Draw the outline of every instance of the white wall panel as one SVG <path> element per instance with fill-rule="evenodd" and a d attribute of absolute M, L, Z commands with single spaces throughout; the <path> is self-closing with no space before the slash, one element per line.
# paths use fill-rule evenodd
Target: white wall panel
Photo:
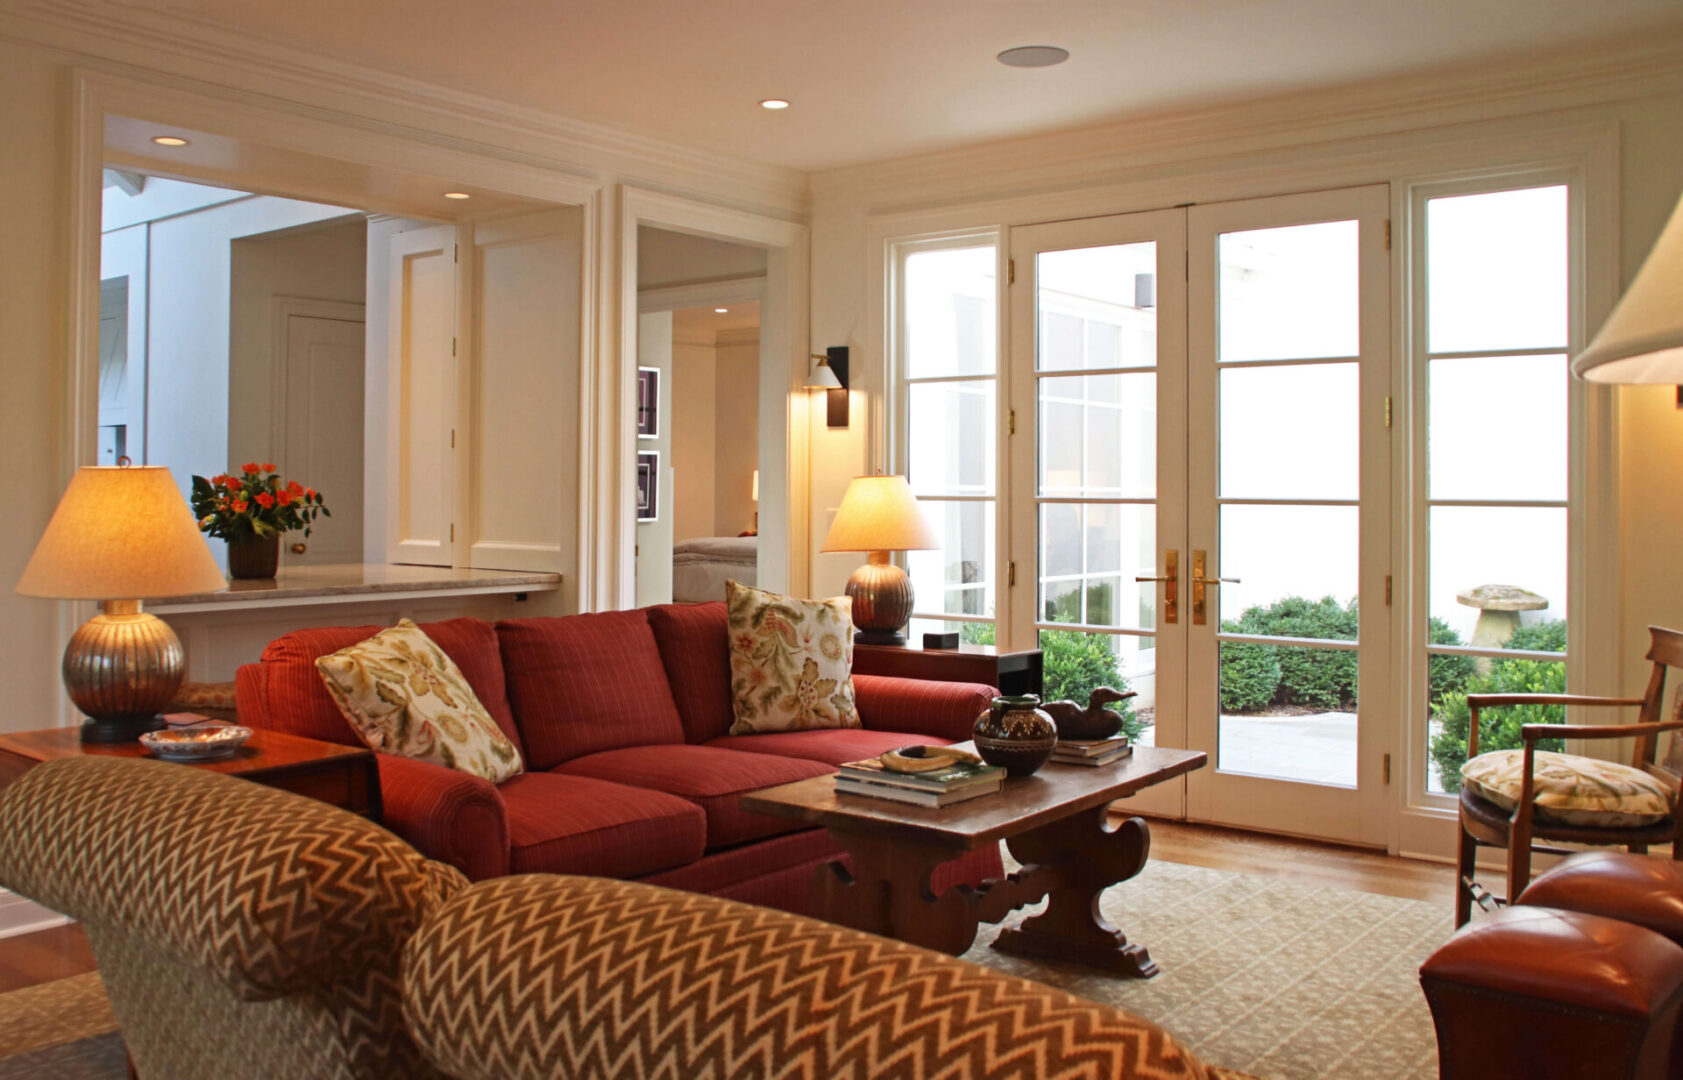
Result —
<path fill-rule="evenodd" d="M 452 522 L 454 477 L 452 435 L 455 418 L 456 363 L 453 353 L 456 315 L 455 227 L 439 226 L 399 233 L 392 239 L 389 281 L 391 285 L 388 385 L 388 402 L 395 402 L 395 419 L 388 432 L 388 462 L 398 481 L 388 494 L 387 560 L 391 562 L 453 566 Z"/>

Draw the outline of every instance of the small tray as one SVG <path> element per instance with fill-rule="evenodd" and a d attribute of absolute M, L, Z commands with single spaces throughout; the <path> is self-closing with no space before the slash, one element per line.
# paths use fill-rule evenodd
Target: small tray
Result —
<path fill-rule="evenodd" d="M 253 735 L 252 729 L 238 725 L 207 725 L 200 727 L 175 728 L 143 733 L 139 738 L 142 745 L 155 756 L 166 761 L 185 762 L 206 761 L 229 757 Z"/>

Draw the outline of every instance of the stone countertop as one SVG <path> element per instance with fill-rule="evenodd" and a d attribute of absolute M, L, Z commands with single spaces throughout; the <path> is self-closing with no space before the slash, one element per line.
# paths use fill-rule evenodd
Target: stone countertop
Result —
<path fill-rule="evenodd" d="M 146 609 L 158 615 L 242 607 L 288 606 L 390 599 L 396 594 L 466 595 L 552 591 L 561 587 L 561 575 L 549 572 L 520 572 L 369 563 L 282 567 L 273 579 L 230 581 L 227 591 L 146 601 Z"/>

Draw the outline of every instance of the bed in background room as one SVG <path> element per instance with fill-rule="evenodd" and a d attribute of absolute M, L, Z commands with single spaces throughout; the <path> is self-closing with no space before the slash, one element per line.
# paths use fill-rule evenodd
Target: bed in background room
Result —
<path fill-rule="evenodd" d="M 724 600 L 726 580 L 730 578 L 747 585 L 757 585 L 757 536 L 737 537 L 699 537 L 677 542 L 673 549 L 673 603 L 700 603 Z"/>

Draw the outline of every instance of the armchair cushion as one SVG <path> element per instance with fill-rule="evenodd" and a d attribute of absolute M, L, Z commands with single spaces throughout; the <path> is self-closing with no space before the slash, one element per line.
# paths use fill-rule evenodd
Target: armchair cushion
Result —
<path fill-rule="evenodd" d="M 1662 822 L 1672 813 L 1675 790 L 1648 773 L 1632 766 L 1569 754 L 1537 750 L 1534 763 L 1534 791 L 1537 818 L 1567 825 L 1595 827 L 1642 826 Z M 1510 812 L 1517 807 L 1523 786 L 1523 750 L 1513 749 L 1484 753 L 1465 763 L 1461 770 L 1464 785 L 1470 792 Z"/>

